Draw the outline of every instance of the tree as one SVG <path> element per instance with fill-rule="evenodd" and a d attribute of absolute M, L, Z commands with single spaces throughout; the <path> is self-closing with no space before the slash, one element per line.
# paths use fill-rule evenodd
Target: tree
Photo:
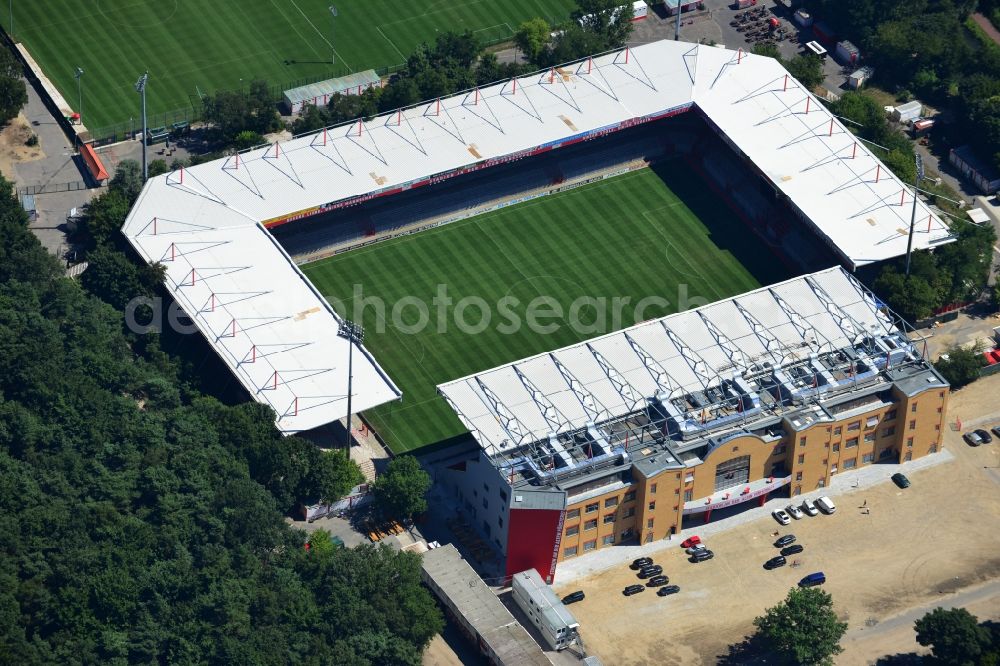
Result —
<path fill-rule="evenodd" d="M 792 588 L 785 600 L 777 605 L 766 610 L 764 615 L 754 619 L 754 624 L 758 629 L 758 636 L 772 649 L 799 664 L 833 664 L 832 657 L 842 651 L 839 642 L 847 628 L 847 623 L 840 622 L 833 610 L 831 595 L 818 588 Z"/>
<path fill-rule="evenodd" d="M 581 24 L 583 29 L 598 37 L 601 44 L 601 50 L 617 48 L 624 46 L 634 27 L 632 21 L 634 14 L 632 3 L 621 0 L 577 0 L 577 8 L 571 14 L 574 23 Z"/>
<path fill-rule="evenodd" d="M 906 320 L 917 321 L 928 317 L 941 305 L 942 299 L 940 293 L 926 276 L 912 271 L 909 280 L 896 265 L 890 264 L 885 266 L 873 285 L 874 291 Z M 914 258 L 925 253 L 916 252 L 912 255 Z"/>
<path fill-rule="evenodd" d="M 955 390 L 974 381 L 979 378 L 980 370 L 986 363 L 981 351 L 978 347 L 968 348 L 956 346 L 948 349 L 935 364 L 936 368 Z"/>
<path fill-rule="evenodd" d="M 991 642 L 990 632 L 985 628 L 978 625 L 978 619 L 964 608 L 945 609 L 938 607 L 915 622 L 916 638 L 919 645 L 932 647 L 932 655 L 943 663 L 956 666 L 972 666 L 978 663 L 980 658 L 989 650 Z"/>
<path fill-rule="evenodd" d="M 386 516 L 408 519 L 427 510 L 426 494 L 432 484 L 429 475 L 421 468 L 417 459 L 412 456 L 402 456 L 391 461 L 385 473 L 377 478 L 373 486 L 373 493 L 380 510 Z"/>
<path fill-rule="evenodd" d="M 27 102 L 26 86 L 22 78 L 22 68 L 20 63 L 8 49 L 4 48 L 0 50 L 0 125 L 4 125 L 17 116 L 21 109 Z"/>
<path fill-rule="evenodd" d="M 332 539 L 330 531 L 319 529 L 312 532 L 307 541 L 310 551 L 314 556 L 325 558 L 334 552 L 337 546 Z"/>
<path fill-rule="evenodd" d="M 321 452 L 311 466 L 304 488 L 300 490 L 300 500 L 314 499 L 326 503 L 331 503 L 345 496 L 353 488 L 364 481 L 364 477 L 357 465 L 344 453 L 337 451 Z"/>
<path fill-rule="evenodd" d="M 550 38 L 551 28 L 544 19 L 536 17 L 520 24 L 518 29 L 514 36 L 514 42 L 529 61 L 536 62 L 543 51 Z"/>
<path fill-rule="evenodd" d="M 25 82 L 18 78 L 0 77 L 0 124 L 6 125 L 11 120 L 17 116 L 23 106 L 27 103 L 27 95 Z"/>
<path fill-rule="evenodd" d="M 164 174 L 170 170 L 165 159 L 153 159 L 148 166 L 148 173 L 150 178 Z"/>
<path fill-rule="evenodd" d="M 814 88 L 823 83 L 825 76 L 823 72 L 822 61 L 818 56 L 811 54 L 804 56 L 797 56 L 785 62 L 784 64 L 789 73 L 808 89 Z"/>
<path fill-rule="evenodd" d="M 143 187 L 142 170 L 140 165 L 136 160 L 127 159 L 119 162 L 115 169 L 115 174 L 109 183 L 109 189 L 116 190 L 122 194 L 130 206 L 136 201 Z"/>

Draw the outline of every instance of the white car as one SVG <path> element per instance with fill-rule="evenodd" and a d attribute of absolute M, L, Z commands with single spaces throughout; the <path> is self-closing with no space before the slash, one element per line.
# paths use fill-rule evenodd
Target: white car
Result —
<path fill-rule="evenodd" d="M 791 517 L 797 520 L 801 519 L 803 516 L 802 510 L 798 507 L 794 505 L 788 505 L 785 510 Z"/>
<path fill-rule="evenodd" d="M 835 513 L 836 509 L 835 505 L 829 497 L 824 496 L 816 500 L 816 504 L 819 509 L 826 514 L 831 514 Z"/>
<path fill-rule="evenodd" d="M 807 499 L 801 504 L 801 508 L 808 516 L 814 516 L 818 515 L 818 510 L 812 500 Z"/>
<path fill-rule="evenodd" d="M 789 516 L 783 509 L 779 509 L 772 512 L 772 515 L 775 519 L 778 522 L 782 525 L 787 525 L 791 522 Z"/>
<path fill-rule="evenodd" d="M 699 551 L 706 550 L 706 546 L 703 544 L 697 544 L 686 549 L 686 554 L 693 555 Z"/>

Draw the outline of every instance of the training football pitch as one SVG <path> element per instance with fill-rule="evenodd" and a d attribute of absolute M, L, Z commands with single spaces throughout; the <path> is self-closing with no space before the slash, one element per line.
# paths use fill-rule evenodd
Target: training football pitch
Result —
<path fill-rule="evenodd" d="M 415 449 L 460 435 L 465 430 L 436 389 L 437 384 L 532 355 L 545 352 L 644 320 L 731 296 L 787 277 L 772 256 L 681 161 L 645 169 L 327 259 L 304 267 L 305 273 L 341 314 L 357 320 L 359 296 L 369 300 L 360 316 L 366 331 L 365 344 L 404 392 L 404 400 L 365 413 L 396 453 Z M 562 316 L 535 317 L 536 327 L 528 326 L 531 306 L 536 315 L 562 310 Z M 442 305 L 443 288 L 452 305 Z M 485 326 L 484 308 L 491 318 Z M 648 307 L 637 311 L 644 298 Z"/>
<path fill-rule="evenodd" d="M 25 45 L 71 106 L 78 111 L 78 89 L 74 74 L 77 67 L 83 68 L 84 122 L 92 130 L 139 117 L 139 102 L 133 83 L 148 68 L 147 106 L 150 116 L 198 104 L 199 94 L 244 86 L 253 78 L 283 85 L 308 77 L 335 76 L 343 73 L 400 64 L 421 41 L 433 42 L 437 31 L 473 31 L 484 43 L 509 38 L 520 22 L 539 15 L 554 21 L 566 19 L 574 0 L 411 0 L 405 3 L 386 0 L 92 0 L 14 0 L 13 5 L 14 37 Z M 10 29 L 8 13 L 1 11 L 4 27 Z M 333 18 L 328 7 L 336 5 L 338 16 Z M 338 67 L 330 64 L 335 51 Z"/>

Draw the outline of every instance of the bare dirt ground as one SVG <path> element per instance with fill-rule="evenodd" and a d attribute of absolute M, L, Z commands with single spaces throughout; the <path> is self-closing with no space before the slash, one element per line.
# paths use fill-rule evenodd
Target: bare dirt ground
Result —
<path fill-rule="evenodd" d="M 970 449 L 950 427 L 945 432 L 945 444 L 955 459 L 908 475 L 913 485 L 905 491 L 888 482 L 837 497 L 838 512 L 831 516 L 805 517 L 783 529 L 769 517 L 712 536 L 708 541 L 717 558 L 698 564 L 689 563 L 680 549 L 671 548 L 654 558 L 682 592 L 662 599 L 649 590 L 632 597 L 622 596 L 623 587 L 638 581 L 625 564 L 556 589 L 559 594 L 582 588 L 588 597 L 572 607 L 589 650 L 609 664 L 710 664 L 753 630 L 752 619 L 782 599 L 804 574 L 824 570 L 837 612 L 849 624 L 850 652 L 837 663 L 863 665 L 889 653 L 917 651 L 910 619 L 872 632 L 879 623 L 925 606 L 929 609 L 967 588 L 1000 580 L 1000 443 Z M 948 420 L 961 418 L 966 428 L 977 422 L 990 426 L 1000 422 L 1000 376 L 992 376 L 953 395 Z M 806 551 L 794 557 L 801 565 L 766 572 L 761 565 L 778 550 L 771 545 L 777 532 L 795 534 Z M 997 596 L 976 602 L 981 619 L 1000 617 Z M 866 630 L 879 638 L 870 642 L 856 638 Z"/>
<path fill-rule="evenodd" d="M 39 144 L 33 147 L 25 145 L 33 131 L 22 113 L 16 118 L 0 131 L 0 172 L 9 180 L 13 180 L 15 176 L 13 166 L 15 162 L 21 162 L 37 160 L 46 157 Z"/>

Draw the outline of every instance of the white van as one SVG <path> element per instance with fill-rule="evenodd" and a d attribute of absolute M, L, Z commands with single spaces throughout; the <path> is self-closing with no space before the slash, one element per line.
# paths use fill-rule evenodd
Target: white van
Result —
<path fill-rule="evenodd" d="M 815 505 L 824 513 L 829 514 L 833 514 L 836 510 L 836 506 L 829 497 L 823 496 L 815 501 Z"/>

